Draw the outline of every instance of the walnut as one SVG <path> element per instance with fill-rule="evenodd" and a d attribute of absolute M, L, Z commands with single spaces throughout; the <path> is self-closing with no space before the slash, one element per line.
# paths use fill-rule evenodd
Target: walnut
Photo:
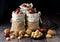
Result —
<path fill-rule="evenodd" d="M 27 29 L 26 32 L 29 36 L 30 35 L 32 31 L 31 29 Z"/>

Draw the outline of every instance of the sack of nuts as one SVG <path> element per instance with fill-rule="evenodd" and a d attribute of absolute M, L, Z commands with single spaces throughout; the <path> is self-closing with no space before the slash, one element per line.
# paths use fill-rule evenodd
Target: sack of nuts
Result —
<path fill-rule="evenodd" d="M 33 5 L 32 3 L 24 3 L 19 6 L 24 14 L 26 14 L 26 11 L 34 6 Z"/>
<path fill-rule="evenodd" d="M 21 30 L 25 30 L 24 24 L 25 22 L 25 16 L 22 11 L 19 10 L 21 9 L 16 9 L 16 11 L 13 11 L 12 14 L 12 22 L 11 31 L 10 29 L 11 33 L 13 31 L 19 32 Z"/>
<path fill-rule="evenodd" d="M 27 20 L 27 28 L 33 30 L 39 29 L 39 24 L 40 12 L 39 12 L 35 9 L 30 9 L 26 12 Z"/>

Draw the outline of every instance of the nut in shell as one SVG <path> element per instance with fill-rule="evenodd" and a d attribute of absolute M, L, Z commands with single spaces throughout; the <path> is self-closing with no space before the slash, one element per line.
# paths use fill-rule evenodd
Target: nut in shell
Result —
<path fill-rule="evenodd" d="M 8 37 L 5 39 L 8 41 L 11 39 Z"/>
<path fill-rule="evenodd" d="M 10 32 L 10 30 L 9 29 L 5 29 L 4 32 L 5 34 L 9 34 Z"/>
<path fill-rule="evenodd" d="M 10 38 L 13 39 L 16 37 L 13 35 L 11 35 Z"/>
<path fill-rule="evenodd" d="M 27 29 L 26 32 L 26 33 L 30 35 L 32 31 L 31 29 Z"/>
<path fill-rule="evenodd" d="M 24 30 L 20 30 L 19 33 L 19 35 L 24 34 L 26 32 Z"/>
<path fill-rule="evenodd" d="M 41 31 L 37 30 L 34 32 L 38 33 Z"/>
<path fill-rule="evenodd" d="M 18 32 L 13 32 L 12 35 L 15 35 L 17 37 L 18 36 Z"/>
<path fill-rule="evenodd" d="M 18 39 L 21 39 L 22 37 L 23 36 L 18 36 Z"/>
<path fill-rule="evenodd" d="M 32 38 L 35 34 L 35 32 L 32 32 L 31 35 Z"/>
<path fill-rule="evenodd" d="M 24 37 L 29 37 L 29 35 L 27 34 L 25 34 Z"/>
<path fill-rule="evenodd" d="M 47 33 L 53 35 L 55 35 L 57 33 L 53 30 L 51 30 L 49 29 Z"/>
<path fill-rule="evenodd" d="M 52 38 L 52 35 L 48 34 L 47 33 L 46 38 Z"/>

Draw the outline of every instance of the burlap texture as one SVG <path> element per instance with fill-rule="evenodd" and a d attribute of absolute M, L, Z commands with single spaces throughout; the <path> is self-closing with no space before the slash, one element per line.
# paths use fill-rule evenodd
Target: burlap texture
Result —
<path fill-rule="evenodd" d="M 12 21 L 11 31 L 14 31 L 19 32 L 21 30 L 25 30 L 24 23 L 24 21 Z"/>
<path fill-rule="evenodd" d="M 27 29 L 29 29 L 34 30 L 39 29 L 39 21 L 33 22 L 31 22 L 27 21 Z"/>

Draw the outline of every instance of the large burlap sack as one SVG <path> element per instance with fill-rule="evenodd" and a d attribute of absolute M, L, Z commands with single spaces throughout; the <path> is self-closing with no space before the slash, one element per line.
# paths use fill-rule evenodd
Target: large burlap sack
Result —
<path fill-rule="evenodd" d="M 21 30 L 25 30 L 25 25 L 24 27 L 25 19 L 25 15 L 23 14 L 15 14 L 13 11 L 12 16 L 12 21 L 11 30 L 9 31 L 14 31 L 19 32 Z"/>
<path fill-rule="evenodd" d="M 38 13 L 30 14 L 26 14 L 27 18 L 27 29 L 35 30 L 40 28 L 39 25 L 40 13 L 39 11 Z"/>

